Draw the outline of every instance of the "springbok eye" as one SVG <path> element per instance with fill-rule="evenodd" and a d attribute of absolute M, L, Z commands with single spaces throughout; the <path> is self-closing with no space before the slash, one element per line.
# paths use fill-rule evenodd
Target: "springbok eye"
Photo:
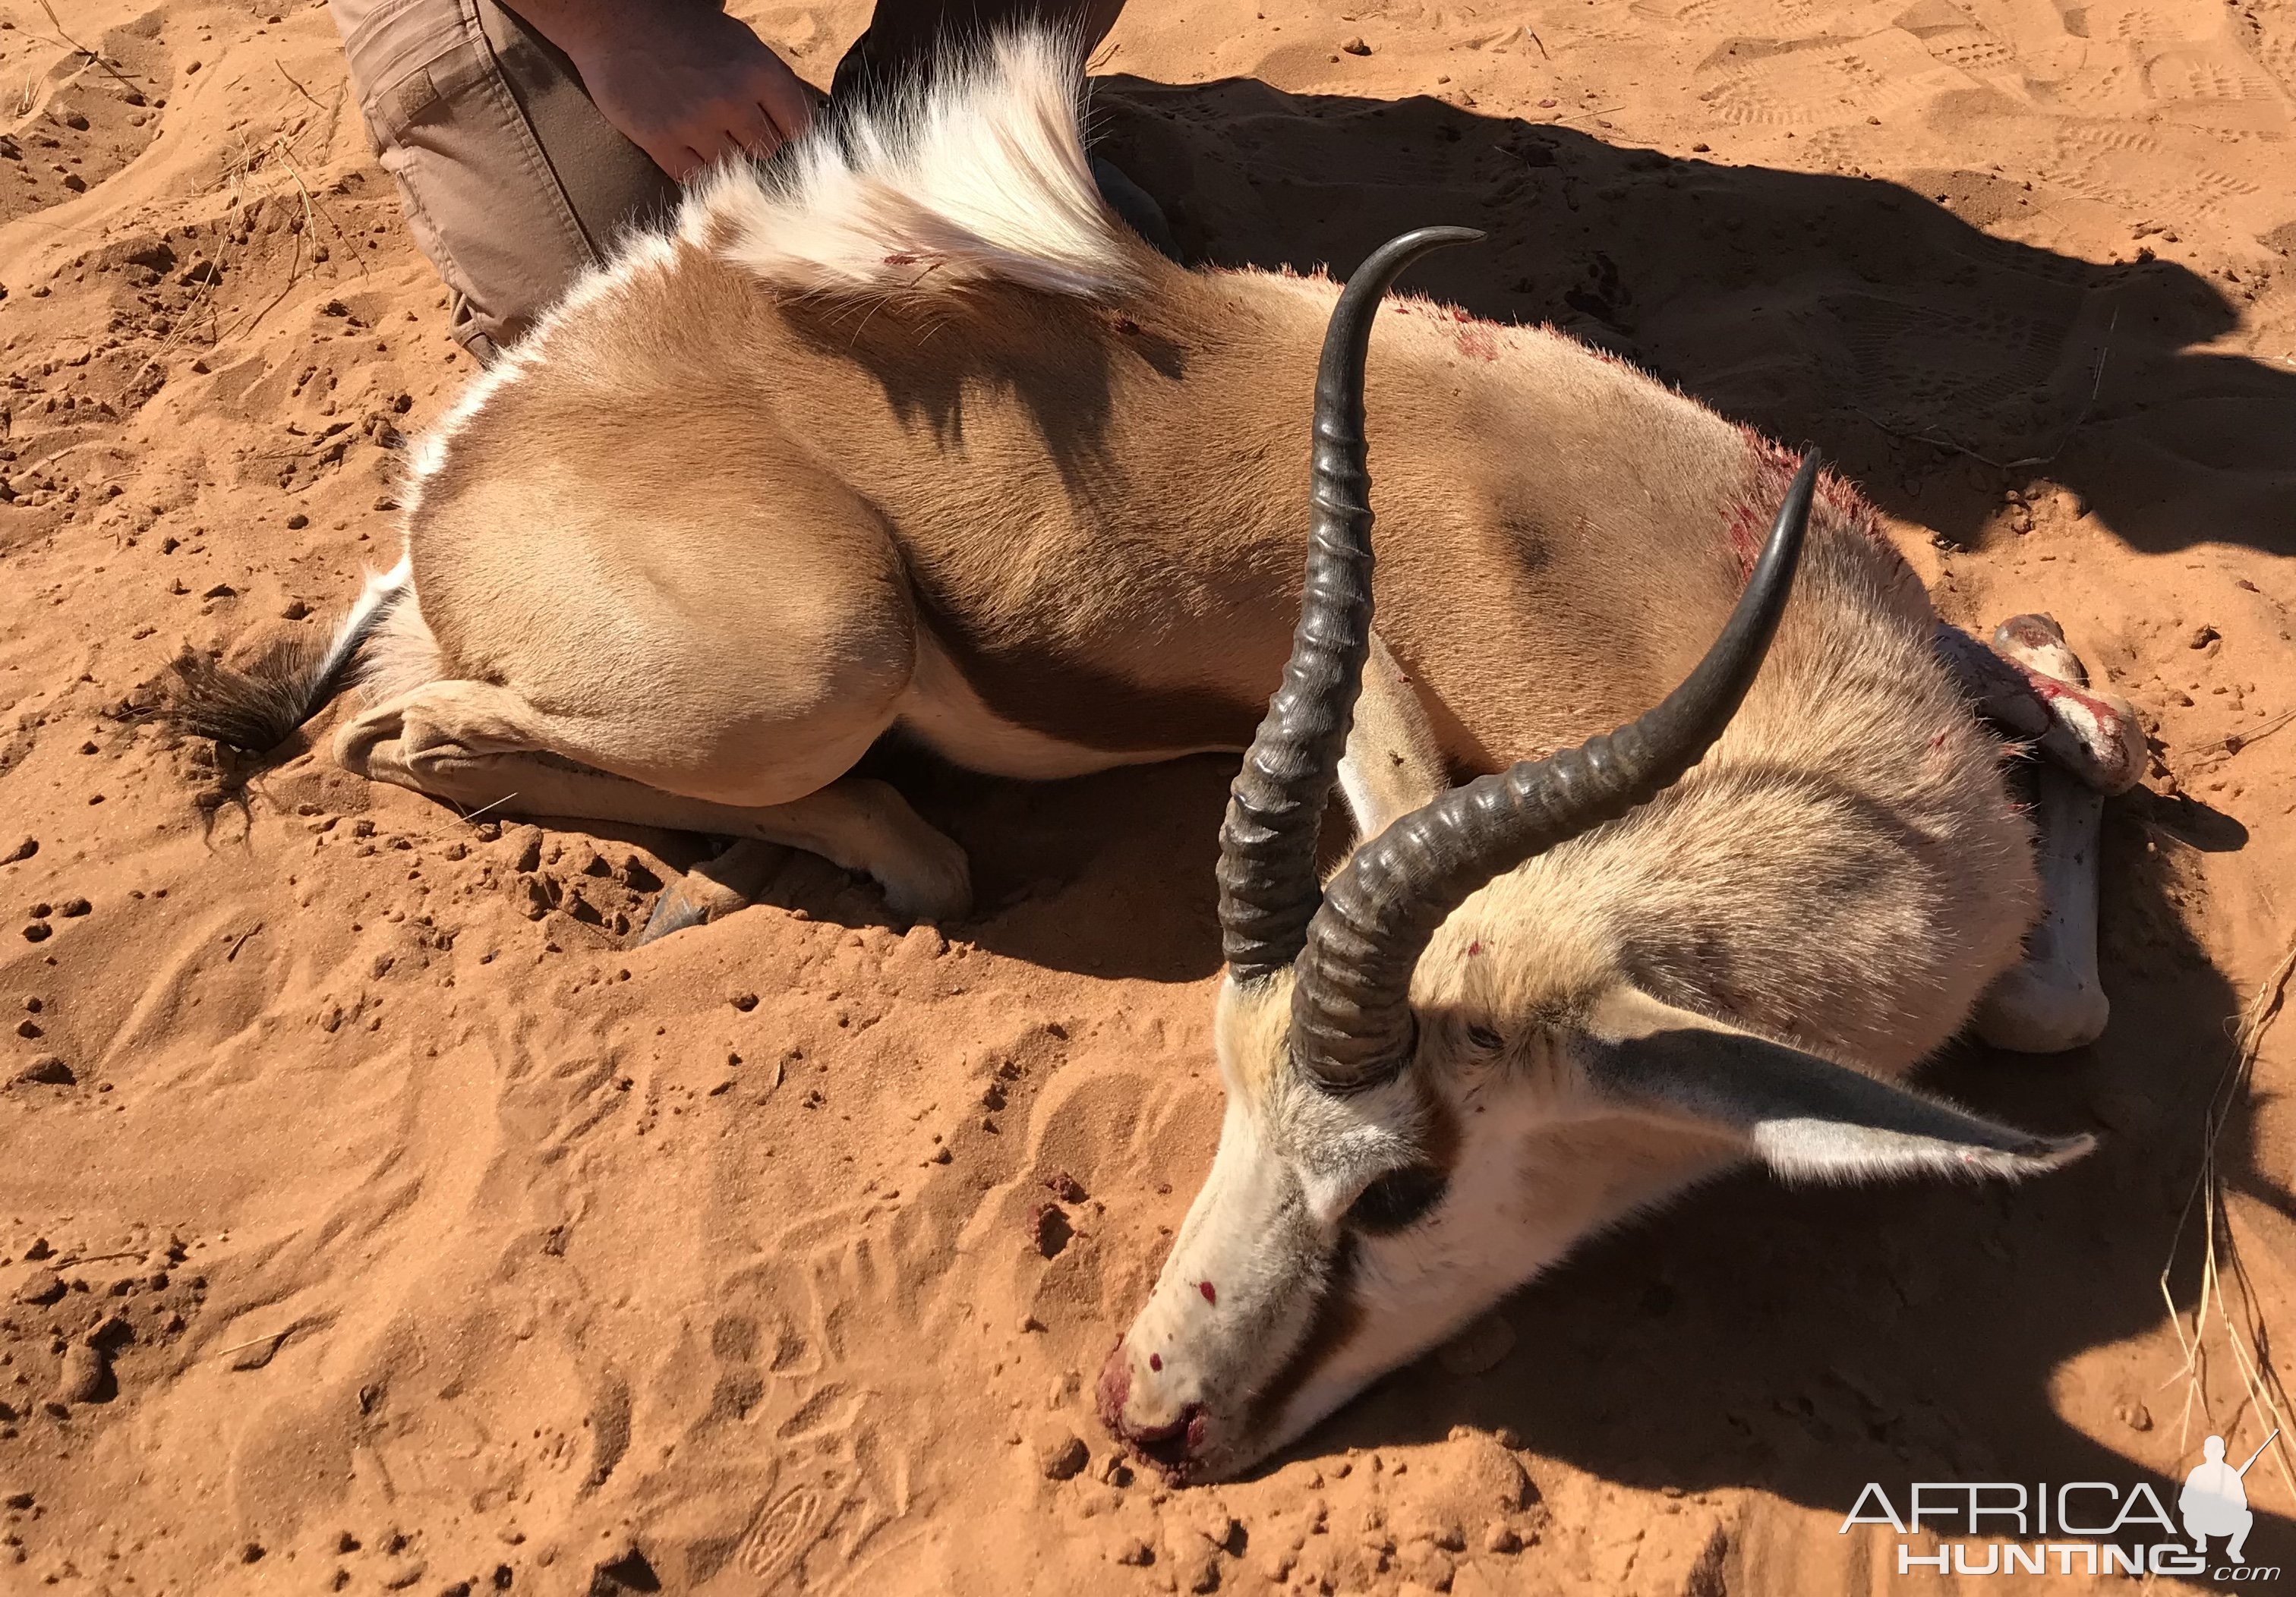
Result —
<path fill-rule="evenodd" d="M 1419 1223 L 1445 1195 L 1448 1183 L 1447 1173 L 1436 1166 L 1410 1166 L 1383 1174 L 1365 1187 L 1347 1213 L 1348 1224 L 1371 1235 L 1389 1235 Z"/>

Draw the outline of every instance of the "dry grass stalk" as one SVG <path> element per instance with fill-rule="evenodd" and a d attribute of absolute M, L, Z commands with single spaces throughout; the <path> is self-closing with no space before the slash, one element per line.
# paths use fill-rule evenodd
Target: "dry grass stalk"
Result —
<path fill-rule="evenodd" d="M 2233 1117 L 2245 1102 L 2265 1035 L 2282 1011 L 2290 980 L 2296 972 L 2296 940 L 2292 942 L 2244 1010 L 2234 1035 L 2233 1053 L 2212 1095 L 2204 1125 L 2202 1159 L 2159 1282 L 2171 1327 L 2185 1356 L 2180 1376 L 2185 1388 L 2179 1428 L 2179 1450 L 2186 1446 L 2194 1409 L 2213 1430 L 2220 1423 L 2211 1411 L 2206 1388 L 2212 1339 L 2220 1339 L 2234 1364 L 2250 1409 L 2279 1429 L 2272 1455 L 2292 1497 L 2296 1494 L 2287 1418 L 2292 1401 L 2271 1355 L 2269 1331 L 2230 1222 L 2218 1146 Z M 2179 1261 L 2188 1224 L 2198 1212 L 2202 1278 L 2188 1323 L 2171 1290 L 2170 1278 Z"/>

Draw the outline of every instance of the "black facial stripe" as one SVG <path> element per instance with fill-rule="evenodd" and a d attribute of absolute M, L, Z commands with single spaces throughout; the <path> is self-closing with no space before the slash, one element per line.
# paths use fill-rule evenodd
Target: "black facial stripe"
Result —
<path fill-rule="evenodd" d="M 1435 1165 L 1414 1165 L 1390 1171 L 1376 1178 L 1365 1187 L 1348 1211 L 1345 1221 L 1350 1227 L 1374 1236 L 1390 1235 L 1422 1221 L 1447 1192 L 1449 1172 Z"/>
<path fill-rule="evenodd" d="M 1329 1264 L 1310 1323 L 1301 1341 L 1278 1372 L 1252 1398 L 1248 1430 L 1254 1435 L 1275 1423 L 1285 1407 L 1317 1369 L 1337 1355 L 1364 1325 L 1364 1312 L 1353 1291 L 1357 1240 L 1344 1230 Z"/>

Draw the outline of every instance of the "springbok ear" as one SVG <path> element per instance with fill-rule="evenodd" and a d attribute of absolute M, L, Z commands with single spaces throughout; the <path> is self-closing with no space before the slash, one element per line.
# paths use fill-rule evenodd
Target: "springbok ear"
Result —
<path fill-rule="evenodd" d="M 1372 635 L 1350 732 L 1337 774 L 1355 826 L 1358 843 L 1376 836 L 1394 821 L 1430 803 L 1448 786 L 1440 747 L 1417 692 L 1375 630 Z"/>
<path fill-rule="evenodd" d="M 2091 1151 L 2094 1137 L 2048 1138 L 1999 1126 L 1936 1099 L 1862 1075 L 1840 1064 L 1674 1007 L 1621 983 L 1591 1005 L 1584 1023 L 1593 1044 L 1585 1052 L 1584 1073 L 1597 1093 L 1621 1105 L 1736 1134 L 1769 1168 L 1788 1178 L 1848 1181 L 1906 1174 L 2023 1176 L 2056 1169 Z"/>

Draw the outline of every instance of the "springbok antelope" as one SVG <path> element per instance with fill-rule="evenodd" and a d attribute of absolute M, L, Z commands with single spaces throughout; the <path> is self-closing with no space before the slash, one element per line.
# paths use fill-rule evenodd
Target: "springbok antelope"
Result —
<path fill-rule="evenodd" d="M 176 722 L 250 750 L 271 748 L 355 679 L 372 700 L 334 739 L 348 769 L 468 806 L 662 826 L 798 845 L 874 877 L 899 913 L 953 918 L 969 899 L 963 853 L 853 763 L 894 730 L 981 772 L 1040 779 L 1250 745 L 1222 837 L 1218 1050 L 1228 1105 L 1216 1160 L 1148 1305 L 1109 1362 L 1098 1395 L 1114 1429 L 1185 1478 L 1242 1470 L 1620 1215 L 1749 1154 L 1792 1178 L 2043 1171 L 2088 1146 L 2006 1130 L 1894 1084 L 1988 1003 L 1988 1026 L 2029 1046 L 2062 1046 L 2103 1023 L 2094 970 L 2094 794 L 2132 781 L 2141 749 L 2118 701 L 2086 692 L 2052 629 L 2030 621 L 1996 651 L 1939 625 L 1921 586 L 1847 484 L 1552 330 L 1497 326 L 1385 291 L 1408 260 L 1464 232 L 1423 231 L 1376 253 L 1349 283 L 1178 268 L 1123 230 L 1095 195 L 1078 129 L 1078 61 L 1055 37 L 1023 32 L 793 146 L 771 167 L 730 166 L 575 291 L 419 443 L 406 497 L 406 553 L 323 646 L 275 649 L 249 669 L 185 657 Z M 2049 949 L 2020 963 L 2042 906 L 2033 833 L 1972 703 L 2063 766 L 2073 843 L 2054 848 Z M 1316 877 L 1317 831 L 1336 783 L 1364 839 L 1325 890 Z M 1314 414 L 1312 545 L 1303 588 L 1296 528 L 1300 421 Z M 1365 438 L 1380 440 L 1383 517 L 1374 638 Z"/>

